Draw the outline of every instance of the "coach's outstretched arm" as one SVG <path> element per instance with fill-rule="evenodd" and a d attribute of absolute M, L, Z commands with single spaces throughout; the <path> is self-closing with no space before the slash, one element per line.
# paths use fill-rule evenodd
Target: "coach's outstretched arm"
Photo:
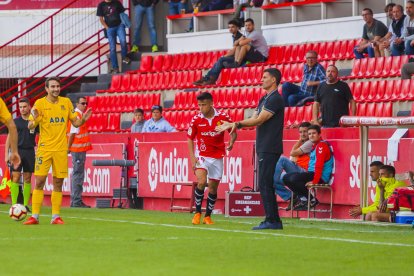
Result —
<path fill-rule="evenodd" d="M 254 113 L 252 117 L 238 122 L 231 123 L 227 122 L 223 122 L 223 124 L 219 126 L 217 126 L 215 130 L 219 132 L 226 131 L 224 130 L 231 129 L 230 134 L 235 133 L 233 132 L 237 129 L 235 128 L 240 129 L 244 127 L 247 127 L 258 126 L 262 124 L 271 118 L 274 114 L 266 110 L 262 110 L 259 115 L 257 115 L 257 111 Z"/>

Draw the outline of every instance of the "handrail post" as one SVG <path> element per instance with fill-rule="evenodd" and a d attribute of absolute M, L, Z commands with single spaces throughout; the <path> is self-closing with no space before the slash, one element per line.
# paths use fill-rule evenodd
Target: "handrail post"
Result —
<path fill-rule="evenodd" d="M 51 22 L 50 20 L 51 24 L 51 29 L 50 33 L 51 37 L 50 36 L 51 44 L 50 42 L 51 46 L 50 52 L 51 56 L 51 63 L 53 63 L 54 62 L 53 57 L 54 53 L 53 52 L 54 43 L 53 42 L 53 17 L 50 18 Z"/>
<path fill-rule="evenodd" d="M 99 31 L 97 36 L 98 38 L 97 44 L 98 48 L 98 72 L 100 76 L 101 73 L 101 65 L 100 67 L 101 61 L 101 56 L 100 45 L 100 41 L 101 31 Z"/>

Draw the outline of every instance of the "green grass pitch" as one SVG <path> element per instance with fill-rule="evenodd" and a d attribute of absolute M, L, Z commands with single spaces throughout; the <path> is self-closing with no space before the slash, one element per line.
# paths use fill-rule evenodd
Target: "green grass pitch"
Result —
<path fill-rule="evenodd" d="M 0 275 L 130 275 L 140 273 L 135 275 L 301 275 L 413 275 L 414 239 L 414 229 L 409 227 L 362 225 L 308 221 L 293 219 L 284 219 L 284 231 L 251 231 L 251 227 L 260 222 L 259 218 L 237 219 L 216 215 L 212 217 L 217 224 L 193 226 L 191 222 L 192 214 L 149 211 L 110 209 L 62 209 L 62 217 L 65 221 L 66 225 L 50 225 L 50 208 L 43 208 L 39 225 L 26 226 L 19 222 L 12 221 L 7 214 L 9 206 L 0 205 L 1 252 L 2 260 L 0 267 Z"/>

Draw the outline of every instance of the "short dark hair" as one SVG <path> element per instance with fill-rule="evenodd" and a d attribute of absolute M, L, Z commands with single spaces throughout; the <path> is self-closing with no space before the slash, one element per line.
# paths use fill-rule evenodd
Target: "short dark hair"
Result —
<path fill-rule="evenodd" d="M 392 8 L 397 5 L 394 3 L 390 3 L 386 5 L 384 9 L 384 13 L 385 11 L 387 13 L 389 9 L 390 8 Z"/>
<path fill-rule="evenodd" d="M 211 94 L 208 92 L 203 92 L 196 96 L 197 101 L 209 100 L 213 101 L 213 97 L 212 94 Z"/>
<path fill-rule="evenodd" d="M 229 25 L 234 25 L 239 28 L 241 28 L 241 26 L 240 21 L 236 19 L 233 19 L 229 21 L 228 24 Z"/>
<path fill-rule="evenodd" d="M 162 109 L 163 111 L 162 106 L 158 105 L 153 105 L 151 109 L 151 113 L 152 112 L 155 110 L 159 110 L 160 112 L 161 113 L 162 113 Z"/>
<path fill-rule="evenodd" d="M 394 176 L 395 176 L 396 170 L 394 169 L 396 168 L 390 165 L 384 165 L 380 167 L 380 170 L 384 170 L 386 171 Z"/>
<path fill-rule="evenodd" d="M 60 85 L 61 83 L 61 82 L 59 78 L 57 77 L 50 77 L 46 79 L 45 83 L 45 87 L 49 88 L 47 87 L 49 87 L 49 82 L 51 81 L 55 81 L 59 83 Z"/>
<path fill-rule="evenodd" d="M 30 102 L 28 98 L 27 97 L 23 97 L 19 99 L 18 102 L 19 103 L 28 103 L 26 104 L 30 105 Z"/>
<path fill-rule="evenodd" d="M 279 69 L 275 68 L 268 68 L 264 70 L 263 73 L 267 72 L 268 73 L 272 76 L 276 78 L 276 85 L 279 85 L 281 80 L 281 73 Z"/>
<path fill-rule="evenodd" d="M 302 122 L 299 126 L 299 128 L 303 127 L 308 128 L 311 126 L 311 123 L 306 121 L 304 122 Z"/>
<path fill-rule="evenodd" d="M 327 67 L 327 68 L 332 67 L 336 69 L 336 72 L 339 72 L 338 68 L 333 64 L 329 64 Z"/>
<path fill-rule="evenodd" d="M 321 127 L 318 125 L 311 125 L 308 127 L 308 131 L 311 130 L 316 130 L 319 135 L 321 132 Z"/>
<path fill-rule="evenodd" d="M 374 161 L 370 163 L 370 167 L 374 167 L 373 166 L 380 168 L 385 165 L 380 161 Z"/>
<path fill-rule="evenodd" d="M 80 96 L 76 98 L 76 102 L 79 103 L 80 103 L 81 98 L 82 99 L 86 100 L 86 97 L 82 96 Z"/>
<path fill-rule="evenodd" d="M 251 22 L 254 26 L 254 22 L 252 18 L 248 18 L 245 20 L 245 24 L 247 22 Z"/>
<path fill-rule="evenodd" d="M 139 113 L 141 113 L 143 116 L 144 112 L 143 109 L 139 108 L 137 108 L 134 110 L 134 114 Z"/>
<path fill-rule="evenodd" d="M 373 13 L 372 9 L 368 8 L 365 8 L 361 11 L 368 11 L 372 16 L 373 14 Z"/>
<path fill-rule="evenodd" d="M 397 7 L 403 14 L 404 12 L 404 7 L 401 5 L 397 4 L 393 7 Z M 414 2 L 413 3 L 414 5 Z"/>
<path fill-rule="evenodd" d="M 408 0 L 407 3 L 409 3 L 414 4 L 414 1 L 412 0 Z"/>

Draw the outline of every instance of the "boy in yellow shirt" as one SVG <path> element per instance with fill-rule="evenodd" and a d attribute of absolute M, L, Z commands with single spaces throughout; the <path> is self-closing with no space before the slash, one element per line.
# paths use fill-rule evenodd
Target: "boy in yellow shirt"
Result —
<path fill-rule="evenodd" d="M 36 155 L 35 170 L 36 185 L 32 195 L 32 216 L 23 224 L 28 225 L 38 224 L 40 210 L 43 200 L 44 194 L 43 190 L 50 167 L 52 165 L 53 179 L 53 189 L 51 197 L 52 207 L 52 219 L 51 224 L 65 224 L 60 217 L 60 209 L 62 201 L 62 187 L 64 178 L 68 176 L 68 160 L 67 156 L 68 148 L 66 135 L 68 122 L 69 120 L 76 127 L 83 125 L 90 117 L 92 112 L 89 108 L 81 119 L 77 117 L 72 104 L 68 98 L 59 96 L 61 91 L 59 78 L 54 77 L 46 79 L 45 86 L 47 96 L 36 101 L 32 109 L 33 120 L 29 124 L 29 128 L 33 129 L 39 124 L 40 132 Z"/>

